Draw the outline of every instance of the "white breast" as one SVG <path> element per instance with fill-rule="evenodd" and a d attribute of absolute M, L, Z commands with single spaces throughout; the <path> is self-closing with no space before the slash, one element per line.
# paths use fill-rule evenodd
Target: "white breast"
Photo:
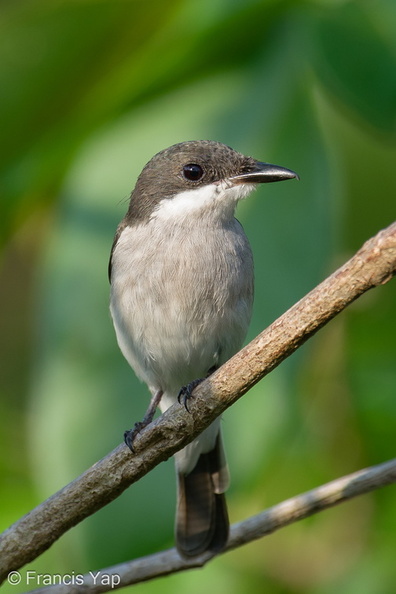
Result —
<path fill-rule="evenodd" d="M 181 386 L 199 377 L 204 377 L 210 368 L 221 364 L 239 349 L 245 336 L 250 319 L 253 295 L 253 267 L 250 247 L 239 223 L 234 219 L 228 227 L 213 228 L 201 226 L 188 229 L 172 224 L 159 226 L 153 223 L 124 228 L 113 255 L 112 266 L 111 311 L 120 348 L 137 375 L 148 384 L 151 390 L 177 391 Z"/>

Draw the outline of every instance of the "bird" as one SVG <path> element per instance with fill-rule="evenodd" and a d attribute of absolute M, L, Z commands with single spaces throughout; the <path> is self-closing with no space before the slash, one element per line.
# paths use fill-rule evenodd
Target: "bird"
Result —
<path fill-rule="evenodd" d="M 234 216 L 238 202 L 248 196 L 258 184 L 299 178 L 294 171 L 246 156 L 224 144 L 213 140 L 194 140 L 175 144 L 157 153 L 144 167 L 131 194 L 126 215 L 117 227 L 109 261 L 110 309 L 119 348 L 139 379 L 146 383 L 151 394 L 151 400 L 144 419 L 124 434 L 125 441 L 132 451 L 135 436 L 152 421 L 157 407 L 163 412 L 182 398 L 186 403 L 197 383 L 215 371 L 241 348 L 251 319 L 254 287 L 253 257 L 249 242 L 241 224 Z M 182 558 L 192 558 L 208 551 L 215 554 L 225 547 L 229 533 L 229 521 L 225 495 L 230 480 L 220 428 L 220 419 L 216 419 L 207 429 L 174 456 L 177 476 L 177 500 L 175 526 L 176 547 Z"/>

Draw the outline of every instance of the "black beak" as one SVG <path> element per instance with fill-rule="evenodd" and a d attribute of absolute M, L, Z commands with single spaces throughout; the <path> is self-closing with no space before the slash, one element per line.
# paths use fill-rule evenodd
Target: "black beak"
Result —
<path fill-rule="evenodd" d="M 298 174 L 291 170 L 278 166 L 267 163 L 257 161 L 254 167 L 250 171 L 231 177 L 230 181 L 236 184 L 247 183 L 266 183 L 286 180 L 294 178 L 299 179 Z"/>

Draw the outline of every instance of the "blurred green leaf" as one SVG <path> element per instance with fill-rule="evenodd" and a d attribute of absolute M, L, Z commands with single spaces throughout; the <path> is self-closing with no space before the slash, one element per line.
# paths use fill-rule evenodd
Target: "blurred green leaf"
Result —
<path fill-rule="evenodd" d="M 318 12 L 315 27 L 315 72 L 334 98 L 344 103 L 369 125 L 377 128 L 383 133 L 394 136 L 396 129 L 396 53 L 385 34 L 377 27 L 372 15 L 381 10 L 381 2 L 373 3 L 344 2 L 332 8 Z"/>

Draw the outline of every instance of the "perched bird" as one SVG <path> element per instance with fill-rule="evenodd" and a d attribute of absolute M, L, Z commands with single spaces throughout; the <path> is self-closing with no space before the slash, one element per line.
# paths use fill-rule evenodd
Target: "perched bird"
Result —
<path fill-rule="evenodd" d="M 234 216 L 238 201 L 246 197 L 257 184 L 299 178 L 293 171 L 247 157 L 220 143 L 206 140 L 178 143 L 156 154 L 143 169 L 131 194 L 128 211 L 118 227 L 112 248 L 109 267 L 111 290 L 110 308 L 119 347 L 138 377 L 146 383 L 153 397 L 144 420 L 124 435 L 126 442 L 133 451 L 134 435 L 151 421 L 158 405 L 163 412 L 176 402 L 181 388 L 186 385 L 185 395 L 196 384 L 195 380 L 206 377 L 225 362 L 241 348 L 250 322 L 253 298 L 253 260 L 250 245 L 241 225 Z M 192 557 L 207 551 L 220 551 L 228 539 L 229 525 L 224 493 L 230 481 L 220 433 L 220 419 L 217 420 L 191 443 L 175 455 L 178 484 L 178 498 L 175 528 L 177 548 L 182 556 Z"/>

